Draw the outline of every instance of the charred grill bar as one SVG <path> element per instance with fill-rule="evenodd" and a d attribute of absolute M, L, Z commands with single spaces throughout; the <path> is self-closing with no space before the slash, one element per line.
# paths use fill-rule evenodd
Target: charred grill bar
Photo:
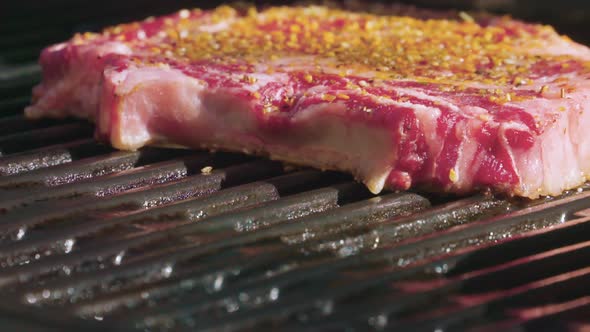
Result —
<path fill-rule="evenodd" d="M 36 31 L 19 28 L 24 36 L 22 44 L 4 33 L 6 48 L 1 52 L 5 62 L 0 79 L 0 226 L 0 326 L 13 331 L 82 330 L 146 330 L 163 331 L 280 329 L 289 331 L 358 329 L 405 330 L 523 329 L 533 331 L 554 328 L 581 329 L 590 325 L 590 192 L 584 188 L 559 197 L 528 202 L 511 202 L 485 195 L 443 199 L 410 192 L 388 193 L 375 197 L 345 175 L 308 170 L 286 171 L 279 163 L 228 153 L 215 154 L 152 147 L 135 152 L 117 152 L 92 140 L 92 127 L 73 120 L 28 122 L 20 115 L 38 78 L 38 68 L 26 61 L 19 63 L 14 55 L 31 47 Z"/>

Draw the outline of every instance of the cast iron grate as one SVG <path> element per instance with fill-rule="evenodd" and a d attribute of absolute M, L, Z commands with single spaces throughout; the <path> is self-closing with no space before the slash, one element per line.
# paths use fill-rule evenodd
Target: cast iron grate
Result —
<path fill-rule="evenodd" d="M 92 140 L 92 126 L 75 120 L 29 122 L 21 114 L 33 84 L 38 80 L 38 66 L 28 63 L 10 64 L 0 82 L 0 246 L 0 325 L 15 331 L 109 330 L 186 331 L 196 330 L 374 331 L 391 330 L 537 330 L 559 328 L 581 330 L 590 327 L 590 192 L 584 188 L 556 197 L 532 202 L 508 201 L 486 195 L 443 199 L 412 192 L 386 193 L 375 197 L 346 175 L 306 169 L 288 170 L 276 162 L 229 153 L 209 153 L 153 147 L 134 152 L 115 151 Z"/>

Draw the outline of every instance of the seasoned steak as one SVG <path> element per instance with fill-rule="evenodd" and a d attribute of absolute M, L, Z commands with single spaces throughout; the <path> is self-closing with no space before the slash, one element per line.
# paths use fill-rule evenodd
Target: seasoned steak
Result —
<path fill-rule="evenodd" d="M 172 15 L 111 27 L 100 33 L 76 34 L 70 41 L 48 47 L 42 53 L 43 82 L 34 89 L 33 104 L 24 111 L 29 118 L 76 116 L 96 121 L 97 137 L 120 149 L 136 149 L 149 144 L 171 144 L 197 148 L 241 151 L 307 166 L 351 172 L 375 194 L 383 189 L 404 190 L 417 185 L 424 190 L 459 193 L 488 189 L 533 198 L 543 195 L 555 195 L 584 183 L 590 170 L 590 97 L 590 50 L 556 33 L 550 26 L 528 24 L 505 17 L 481 17 L 476 20 L 464 13 L 444 18 L 431 12 L 412 11 L 410 15 L 380 15 L 314 6 L 240 10 L 225 6 L 211 11 L 183 10 Z"/>

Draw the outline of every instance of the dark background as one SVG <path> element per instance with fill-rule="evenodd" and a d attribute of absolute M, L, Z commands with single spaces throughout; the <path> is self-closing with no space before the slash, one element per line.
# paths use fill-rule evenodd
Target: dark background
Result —
<path fill-rule="evenodd" d="M 64 0 L 45 1 L 39 0 L 0 1 L 0 63 L 6 65 L 12 63 L 21 63 L 35 60 L 43 46 L 69 38 L 75 32 L 93 30 L 98 30 L 103 26 L 170 12 L 181 8 L 192 7 L 210 8 L 225 2 L 223 1 L 178 0 L 174 1 L 152 0 L 118 0 L 86 1 Z M 409 1 L 401 1 L 425 7 L 438 8 L 455 8 L 465 10 L 486 10 L 499 13 L 509 13 L 516 17 L 554 25 L 562 33 L 567 34 L 579 42 L 590 43 L 590 1 L 582 0 L 435 0 L 423 0 Z M 260 1 L 250 1 L 259 4 L 288 4 L 296 1 Z"/>

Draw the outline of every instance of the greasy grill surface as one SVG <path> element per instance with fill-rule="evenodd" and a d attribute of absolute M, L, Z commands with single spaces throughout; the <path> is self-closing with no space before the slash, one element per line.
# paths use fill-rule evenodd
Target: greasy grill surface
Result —
<path fill-rule="evenodd" d="M 0 80 L 0 326 L 9 331 L 118 330 L 178 331 L 207 330 L 363 331 L 368 330 L 507 330 L 582 329 L 590 327 L 590 191 L 576 190 L 559 197 L 529 202 L 509 201 L 485 195 L 457 198 L 443 198 L 417 193 L 385 193 L 376 197 L 346 175 L 306 169 L 286 171 L 280 163 L 229 153 L 210 153 L 153 147 L 134 152 L 115 151 L 92 140 L 92 126 L 75 120 L 29 122 L 20 115 L 28 100 L 31 86 L 40 78 L 36 65 L 25 62 L 7 67 Z M 12 46 L 8 63 L 18 51 L 19 42 L 14 38 L 4 41 Z M 22 42 L 32 44 L 37 35 L 31 32 Z"/>

